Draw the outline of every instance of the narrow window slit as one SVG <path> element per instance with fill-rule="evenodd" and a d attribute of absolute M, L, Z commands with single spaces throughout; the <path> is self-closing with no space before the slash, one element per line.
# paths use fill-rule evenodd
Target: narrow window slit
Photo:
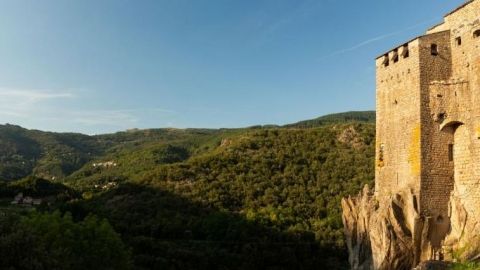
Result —
<path fill-rule="evenodd" d="M 399 49 L 395 49 L 393 52 L 392 59 L 393 62 L 396 63 L 399 61 L 398 50 Z"/>
<path fill-rule="evenodd" d="M 406 45 L 403 45 L 402 53 L 402 57 L 404 58 L 408 58 L 410 53 L 409 54 L 409 49 L 408 44 L 404 44 Z"/>
<path fill-rule="evenodd" d="M 438 49 L 438 45 L 436 44 L 431 44 L 431 55 L 435 56 L 439 55 Z"/>
<path fill-rule="evenodd" d="M 384 57 L 384 59 L 382 63 L 385 67 L 388 67 L 389 65 L 389 59 L 388 54 L 385 54 Z"/>
<path fill-rule="evenodd" d="M 449 161 L 453 161 L 454 159 L 454 146 L 453 144 L 449 144 L 448 147 L 448 155 Z"/>

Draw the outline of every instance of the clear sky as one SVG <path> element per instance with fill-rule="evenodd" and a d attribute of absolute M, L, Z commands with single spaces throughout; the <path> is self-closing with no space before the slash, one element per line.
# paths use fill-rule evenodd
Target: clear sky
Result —
<path fill-rule="evenodd" d="M 352 110 L 374 110 L 374 57 L 423 32 L 428 27 L 441 21 L 442 15 L 464 2 L 460 0 L 441 1 L 435 0 L 153 0 L 0 0 L 0 123 L 9 123 L 42 130 L 83 132 L 90 134 L 110 132 L 132 128 L 183 127 L 239 127 L 260 124 L 283 124 L 316 117 L 324 114 Z"/>

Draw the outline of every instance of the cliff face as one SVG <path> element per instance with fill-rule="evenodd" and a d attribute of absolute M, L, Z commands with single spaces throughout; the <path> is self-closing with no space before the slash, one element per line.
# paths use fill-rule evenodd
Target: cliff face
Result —
<path fill-rule="evenodd" d="M 480 243 L 478 239 L 478 225 L 473 219 L 469 219 L 468 214 L 463 205 L 465 200 L 453 194 L 450 201 L 450 207 L 449 220 L 435 220 L 430 217 L 422 216 L 418 211 L 418 201 L 417 196 L 408 190 L 393 195 L 384 201 L 379 203 L 367 185 L 359 196 L 342 199 L 343 218 L 350 262 L 352 270 L 410 270 L 421 262 L 443 259 L 447 260 L 458 259 L 474 259 L 480 257 Z"/>
<path fill-rule="evenodd" d="M 414 262 L 414 257 L 413 234 L 415 223 L 415 219 L 418 215 L 415 209 L 416 207 L 413 196 L 409 193 L 404 196 L 398 195 L 394 196 L 388 204 L 380 204 L 366 186 L 361 194 L 356 197 L 342 200 L 343 218 L 349 252 L 349 259 L 352 269 L 358 270 L 381 269 L 410 269 Z"/>
<path fill-rule="evenodd" d="M 479 261 L 480 257 L 480 224 L 478 221 L 479 217 L 473 215 L 472 207 L 477 208 L 478 204 L 475 203 L 477 198 L 473 196 L 461 196 L 457 190 L 455 190 L 450 197 L 450 222 L 451 224 L 449 232 L 444 241 L 444 247 L 448 256 L 447 259 L 453 259 L 473 261 Z"/>

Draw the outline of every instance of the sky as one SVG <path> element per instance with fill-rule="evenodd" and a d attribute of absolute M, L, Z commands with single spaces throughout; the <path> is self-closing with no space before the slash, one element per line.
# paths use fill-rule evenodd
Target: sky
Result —
<path fill-rule="evenodd" d="M 325 114 L 355 110 L 375 110 L 375 57 L 422 33 L 429 27 L 441 21 L 444 14 L 462 4 L 463 0 L 438 1 L 434 0 L 149 0 L 0 0 L 0 123 L 16 124 L 27 128 L 61 132 L 79 132 L 89 134 L 108 133 L 133 128 L 191 127 L 218 128 L 242 127 L 260 124 L 284 124 L 314 118 Z"/>

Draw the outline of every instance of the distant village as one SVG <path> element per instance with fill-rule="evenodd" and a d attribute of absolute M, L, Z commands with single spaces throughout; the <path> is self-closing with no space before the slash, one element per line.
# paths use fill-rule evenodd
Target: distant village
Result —
<path fill-rule="evenodd" d="M 94 188 L 99 189 L 105 190 L 109 190 L 117 186 L 117 183 L 115 182 L 107 182 L 109 183 L 102 185 L 96 184 L 95 183 Z"/>
<path fill-rule="evenodd" d="M 14 198 L 14 199 L 11 203 L 11 205 L 31 206 L 36 206 L 41 205 L 42 201 L 42 199 L 38 198 L 34 198 L 30 196 L 24 196 L 24 194 L 22 193 L 18 193 Z"/>
<path fill-rule="evenodd" d="M 101 167 L 105 168 L 116 167 L 118 164 L 114 161 L 106 161 L 108 162 L 93 163 L 92 165 L 94 168 Z"/>
<path fill-rule="evenodd" d="M 111 168 L 116 167 L 119 165 L 114 161 L 107 161 L 105 162 L 94 163 L 93 162 L 92 167 L 97 168 Z M 94 187 L 96 189 L 109 190 L 117 186 L 117 183 L 115 182 L 109 182 L 105 184 L 95 184 Z"/>

